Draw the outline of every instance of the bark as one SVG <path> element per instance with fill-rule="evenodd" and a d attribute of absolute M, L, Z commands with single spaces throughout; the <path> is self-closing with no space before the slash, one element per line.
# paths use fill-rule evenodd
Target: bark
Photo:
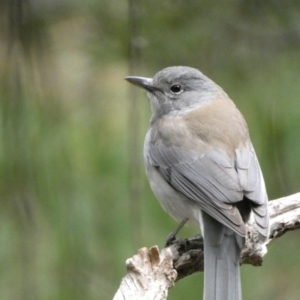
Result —
<path fill-rule="evenodd" d="M 123 279 L 119 288 L 113 300 L 157 299 L 162 300 L 167 298 L 169 288 L 173 286 L 175 282 L 187 276 L 199 271 L 203 271 L 204 258 L 203 241 L 201 235 L 186 239 L 176 239 L 176 234 L 181 227 L 180 227 L 168 238 L 168 247 L 164 248 L 160 253 L 157 245 L 149 249 L 145 248 L 140 249 L 136 255 L 126 261 L 127 270 L 127 274 Z M 259 234 L 256 228 L 253 218 L 247 223 L 248 231 L 245 248 L 242 252 L 240 260 L 240 264 L 250 264 L 254 266 L 262 266 L 263 258 L 267 252 L 267 245 L 275 239 L 280 237 L 287 232 L 293 230 L 300 228 L 300 192 L 293 195 L 275 200 L 269 202 L 270 228 L 270 234 L 267 239 L 263 239 Z"/>

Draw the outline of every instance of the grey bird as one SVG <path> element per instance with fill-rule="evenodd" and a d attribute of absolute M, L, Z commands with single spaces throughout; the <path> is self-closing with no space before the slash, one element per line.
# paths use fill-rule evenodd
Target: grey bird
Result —
<path fill-rule="evenodd" d="M 250 139 L 247 125 L 242 115 L 230 98 L 220 87 L 198 70 L 193 68 L 179 66 L 164 69 L 151 78 L 130 76 L 125 79 L 133 84 L 145 89 L 151 105 L 152 115 L 144 146 L 144 160 L 147 174 L 151 188 L 165 211 L 178 221 L 188 218 L 190 223 L 200 227 L 204 240 L 204 300 L 235 300 L 242 299 L 239 264 L 240 253 L 245 244 L 246 224 L 252 211 L 259 234 L 268 238 L 269 232 L 268 200 L 264 181 L 258 160 Z"/>

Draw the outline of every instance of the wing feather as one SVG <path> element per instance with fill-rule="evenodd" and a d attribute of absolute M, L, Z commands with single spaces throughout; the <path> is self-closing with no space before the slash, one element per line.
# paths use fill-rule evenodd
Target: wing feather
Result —
<path fill-rule="evenodd" d="M 205 153 L 197 152 L 184 149 L 174 146 L 166 146 L 162 143 L 157 144 L 148 143 L 148 159 L 151 164 L 156 167 L 159 172 L 168 183 L 175 189 L 183 194 L 191 201 L 197 205 L 211 216 L 241 235 L 246 235 L 246 227 L 238 210 L 234 204 L 243 200 L 244 196 L 254 202 L 253 210 L 255 219 L 258 225 L 258 230 L 266 236 L 268 228 L 267 206 L 266 204 L 267 200 L 264 184 L 258 162 L 256 158 L 255 152 L 248 149 L 239 149 L 235 151 L 235 157 L 232 161 L 224 150 L 212 150 Z"/>

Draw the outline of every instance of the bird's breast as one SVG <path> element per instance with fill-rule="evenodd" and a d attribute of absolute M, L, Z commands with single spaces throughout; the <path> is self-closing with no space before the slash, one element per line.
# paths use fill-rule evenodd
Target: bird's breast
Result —
<path fill-rule="evenodd" d="M 222 100 L 218 100 L 210 102 L 185 114 L 178 116 L 167 115 L 157 120 L 151 127 L 151 135 L 150 139 L 152 143 L 162 143 L 167 147 L 172 146 L 189 149 L 189 150 L 204 153 L 217 149 L 223 150 L 233 159 L 236 149 L 243 147 L 247 147 L 250 141 L 246 123 L 242 115 L 229 98 L 228 101 Z"/>

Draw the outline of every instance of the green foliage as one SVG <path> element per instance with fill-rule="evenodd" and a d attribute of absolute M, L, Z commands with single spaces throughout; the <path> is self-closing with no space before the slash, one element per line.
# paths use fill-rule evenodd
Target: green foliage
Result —
<path fill-rule="evenodd" d="M 129 111 L 128 86 L 123 79 L 128 74 L 127 65 L 130 40 L 128 25 L 127 2 L 113 1 L 86 1 L 45 4 L 37 1 L 32 8 L 23 1 L 23 18 L 11 18 L 18 12 L 7 4 L 1 4 L 1 24 L 5 24 L 6 33 L 1 35 L 0 56 L 1 80 L 0 91 L 0 299 L 111 299 L 125 273 L 124 261 L 136 253 L 138 247 L 157 245 L 162 246 L 166 237 L 176 225 L 160 207 L 149 189 L 145 177 L 141 178 L 144 187 L 139 208 L 140 222 L 135 219 L 129 192 L 130 180 L 131 167 L 128 162 L 129 152 Z M 138 41 L 142 59 L 141 74 L 129 74 L 151 76 L 158 70 L 170 65 L 190 65 L 200 69 L 225 89 L 245 116 L 264 173 L 270 199 L 299 192 L 300 146 L 299 142 L 300 80 L 300 41 L 297 27 L 300 11 L 296 2 L 282 5 L 277 1 L 156 1 L 140 2 L 138 8 Z M 262 268 L 242 267 L 244 299 L 297 299 L 299 294 L 299 262 L 297 250 L 300 246 L 298 231 L 283 237 L 271 247 Z M 170 299 L 200 299 L 202 292 L 202 273 L 180 282 L 170 291 Z M 145 134 L 150 110 L 146 97 L 141 93 L 137 104 L 141 107 L 138 126 Z M 137 136 L 140 155 L 137 159 L 142 169 L 142 136 Z M 185 236 L 196 234 L 199 230 L 188 228 L 179 234 Z"/>

